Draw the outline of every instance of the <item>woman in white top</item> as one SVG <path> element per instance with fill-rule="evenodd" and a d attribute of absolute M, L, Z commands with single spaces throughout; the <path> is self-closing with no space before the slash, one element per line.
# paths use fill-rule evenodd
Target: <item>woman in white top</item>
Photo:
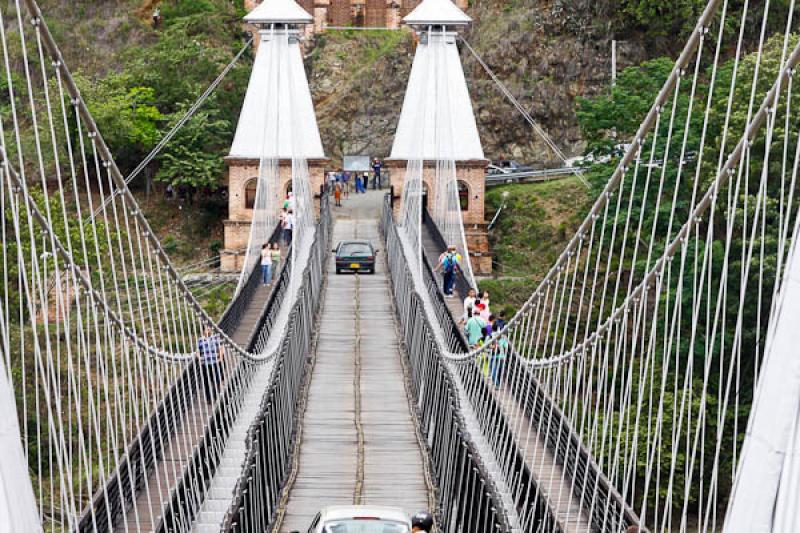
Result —
<path fill-rule="evenodd" d="M 261 257 L 262 279 L 263 285 L 268 285 L 271 281 L 271 274 L 272 260 L 271 251 L 267 242 L 262 246 L 261 253 Z"/>

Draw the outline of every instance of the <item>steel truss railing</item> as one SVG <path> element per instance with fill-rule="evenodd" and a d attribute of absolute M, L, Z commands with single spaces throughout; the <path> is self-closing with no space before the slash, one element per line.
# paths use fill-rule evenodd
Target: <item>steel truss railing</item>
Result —
<path fill-rule="evenodd" d="M 493 483 L 477 447 L 471 438 L 460 410 L 460 402 L 454 378 L 441 354 L 434 329 L 427 317 L 422 299 L 415 291 L 412 274 L 393 220 L 391 207 L 387 201 L 381 221 L 396 307 L 410 368 L 411 389 L 413 393 L 420 428 L 428 444 L 433 476 L 437 486 L 438 507 L 437 513 L 443 529 L 467 532 L 506 531 L 511 530 L 499 491 Z M 461 336 L 455 328 L 444 333 L 456 343 Z M 507 425 L 501 430 L 509 445 L 511 436 Z M 522 458 L 517 456 L 517 464 L 525 477 Z M 440 297 L 437 309 L 446 308 Z"/>
<path fill-rule="evenodd" d="M 604 504 L 591 506 L 589 513 L 592 524 L 599 531 L 613 533 L 639 523 L 638 517 L 605 475 L 567 418 L 516 352 L 511 350 L 506 365 L 506 374 L 515 376 L 511 393 L 533 426 L 549 428 L 545 433 L 546 446 L 554 452 L 557 460 L 573 482 L 575 496 L 582 501 L 594 499 Z M 450 353 L 467 353 L 468 349 L 460 329 L 446 305 L 430 268 L 426 268 L 427 274 L 426 287 L 436 306 L 437 317 L 450 344 Z M 435 252 L 440 253 L 446 249 L 445 241 L 435 223 L 426 211 L 423 215 L 424 225 L 438 248 Z M 460 276 L 455 286 L 463 300 L 470 286 Z M 559 523 L 552 511 L 547 511 L 554 523 Z M 618 522 L 615 517 L 623 517 Z"/>
<path fill-rule="evenodd" d="M 224 531 L 263 532 L 274 522 L 278 503 L 291 466 L 293 443 L 297 421 L 295 416 L 308 355 L 320 306 L 326 262 L 329 255 L 332 223 L 327 196 L 321 197 L 321 214 L 308 262 L 304 268 L 301 285 L 298 291 L 270 378 L 270 383 L 263 396 L 258 419 L 250 428 L 247 439 L 247 454 L 240 478 L 235 489 L 232 503 L 223 523 Z"/>
<path fill-rule="evenodd" d="M 110 531 L 135 501 L 139 492 L 145 488 L 145 480 L 151 475 L 164 451 L 171 441 L 178 424 L 194 401 L 201 386 L 201 372 L 198 362 L 194 361 L 188 365 L 170 388 L 168 393 L 150 415 L 142 430 L 127 447 L 127 452 L 116 469 L 82 512 L 78 527 L 80 532 Z M 268 300 L 261 312 L 261 316 L 245 347 L 250 351 L 255 347 L 256 341 L 270 331 L 276 314 L 285 295 L 291 269 L 291 253 L 283 266 Z M 254 268 L 245 286 L 237 298 L 228 305 L 219 322 L 220 327 L 231 337 L 249 306 L 260 283 L 261 273 L 259 269 Z M 204 448 L 211 437 L 220 431 L 219 422 L 222 418 L 223 405 L 231 398 L 230 385 L 222 394 L 199 448 L 195 450 L 191 462 L 192 466 L 209 454 Z M 187 468 L 182 486 L 195 479 L 208 479 L 204 476 L 192 475 L 191 468 Z M 236 370 L 235 378 L 227 383 L 239 382 L 244 365 L 240 362 Z M 277 226 L 269 242 L 277 242 L 281 234 L 281 227 Z"/>

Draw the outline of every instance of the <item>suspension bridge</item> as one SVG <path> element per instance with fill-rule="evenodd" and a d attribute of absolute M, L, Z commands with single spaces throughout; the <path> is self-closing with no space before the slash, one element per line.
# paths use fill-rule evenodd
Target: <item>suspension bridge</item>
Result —
<path fill-rule="evenodd" d="M 257 28 L 259 45 L 231 158 L 250 162 L 258 181 L 236 294 L 219 320 L 209 316 L 189 289 L 149 224 L 83 99 L 36 0 L 15 0 L 0 9 L 3 64 L 0 119 L 2 296 L 0 303 L 2 450 L 0 457 L 0 531 L 307 531 L 319 509 L 330 504 L 368 504 L 432 510 L 438 530 L 456 532 L 798 531 L 800 364 L 796 355 L 800 268 L 797 178 L 800 150 L 792 77 L 800 57 L 795 2 L 737 3 L 709 0 L 660 91 L 610 177 L 597 186 L 593 205 L 556 262 L 516 314 L 479 346 L 464 337 L 462 297 L 476 285 L 456 180 L 464 165 L 485 160 L 458 48 L 472 55 L 532 127 L 563 160 L 563 154 L 465 40 L 469 16 L 448 0 L 424 0 L 403 20 L 419 38 L 391 158 L 407 165 L 395 185 L 400 196 L 372 191 L 338 209 L 324 191 L 317 191 L 308 161 L 324 157 L 301 52 L 302 27 L 314 19 L 293 0 L 265 0 L 244 19 Z M 331 244 L 350 237 L 380 242 L 375 275 L 335 276 Z M 282 235 L 278 218 L 287 180 L 291 185 L 292 236 L 271 286 L 261 284 L 260 249 Z M 455 298 L 444 294 L 434 267 L 450 245 L 464 258 Z"/>

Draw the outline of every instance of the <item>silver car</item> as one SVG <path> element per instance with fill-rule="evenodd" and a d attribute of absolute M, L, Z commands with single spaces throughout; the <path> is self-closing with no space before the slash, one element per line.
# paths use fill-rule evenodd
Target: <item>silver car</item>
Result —
<path fill-rule="evenodd" d="M 399 508 L 391 507 L 364 505 L 349 505 L 347 506 L 330 506 L 323 509 L 317 514 L 308 530 L 308 533 L 409 533 L 411 529 L 410 518 Z"/>

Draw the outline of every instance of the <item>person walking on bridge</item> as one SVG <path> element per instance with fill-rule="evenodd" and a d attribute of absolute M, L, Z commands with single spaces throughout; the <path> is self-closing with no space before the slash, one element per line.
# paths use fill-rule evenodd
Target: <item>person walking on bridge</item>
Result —
<path fill-rule="evenodd" d="M 270 258 L 272 275 L 277 274 L 281 259 L 281 252 L 279 246 L 277 242 L 273 242 L 270 247 Z"/>
<path fill-rule="evenodd" d="M 222 367 L 221 363 L 225 350 L 221 342 L 219 335 L 215 334 L 210 326 L 206 326 L 203 337 L 198 340 L 198 357 L 200 361 L 201 371 L 204 391 L 206 400 L 209 405 L 213 403 L 218 393 L 222 378 Z"/>
<path fill-rule="evenodd" d="M 268 243 L 264 243 L 261 250 L 262 285 L 267 286 L 271 281 L 271 270 L 272 264 L 271 251 Z"/>
<path fill-rule="evenodd" d="M 293 210 L 289 209 L 284 220 L 284 240 L 287 248 L 291 247 L 292 241 L 294 224 L 295 220 Z"/>
<path fill-rule="evenodd" d="M 334 185 L 334 190 L 335 206 L 342 206 L 341 202 L 343 185 L 342 181 L 336 181 Z"/>
<path fill-rule="evenodd" d="M 382 163 L 378 158 L 374 158 L 372 166 L 374 174 L 373 183 L 373 189 L 381 188 L 381 175 Z"/>
<path fill-rule="evenodd" d="M 445 253 L 440 255 L 438 264 L 434 270 L 434 272 L 442 271 L 443 277 L 443 291 L 446 296 L 453 296 L 453 292 L 456 278 L 460 270 L 460 257 L 456 250 L 456 246 L 450 245 Z"/>

